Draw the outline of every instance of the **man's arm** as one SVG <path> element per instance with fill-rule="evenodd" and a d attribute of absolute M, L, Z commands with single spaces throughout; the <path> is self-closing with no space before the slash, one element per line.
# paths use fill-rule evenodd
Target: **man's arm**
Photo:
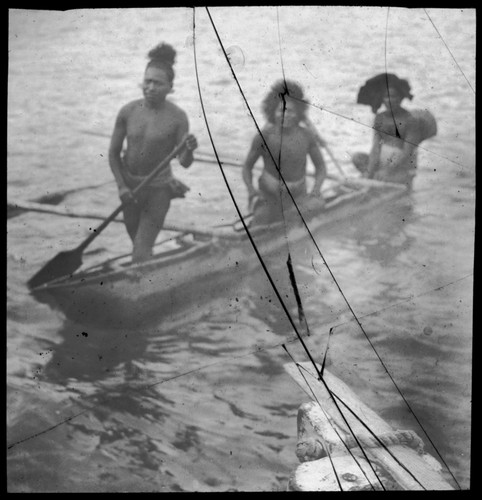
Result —
<path fill-rule="evenodd" d="M 113 132 L 111 138 L 108 156 L 110 166 L 117 184 L 121 200 L 130 194 L 130 190 L 126 185 L 122 173 L 122 166 L 121 153 L 124 140 L 126 136 L 126 128 L 125 111 L 121 110 L 117 116 Z"/>
<path fill-rule="evenodd" d="M 379 162 L 382 138 L 380 133 L 378 130 L 381 124 L 381 118 L 378 114 L 375 118 L 374 127 L 374 132 L 371 151 L 370 150 L 367 171 L 367 178 L 373 178 L 375 173 L 379 168 Z"/>
<path fill-rule="evenodd" d="M 405 137 L 403 140 L 403 146 L 400 153 L 397 157 L 395 161 L 391 164 L 390 168 L 395 169 L 401 166 L 408 166 L 407 164 L 410 160 L 412 156 L 413 152 L 417 146 L 418 136 L 419 135 L 418 124 L 414 118 L 410 117 L 407 121 L 406 125 L 407 134 L 406 132 Z"/>
<path fill-rule="evenodd" d="M 254 198 L 257 194 L 257 190 L 254 188 L 253 181 L 253 169 L 256 162 L 261 155 L 261 142 L 258 134 L 253 140 L 250 149 L 242 167 L 242 177 L 245 184 L 247 188 L 248 194 L 248 204 L 251 209 L 252 202 Z"/>
<path fill-rule="evenodd" d="M 193 156 L 193 152 L 197 147 L 197 141 L 194 135 L 189 134 L 189 122 L 187 117 L 183 111 L 180 122 L 177 132 L 176 143 L 179 144 L 186 136 L 186 142 L 185 146 L 178 156 L 178 159 L 180 163 L 184 168 L 188 168 L 192 163 L 194 158 Z"/>
<path fill-rule="evenodd" d="M 312 189 L 310 195 L 314 196 L 318 196 L 320 192 L 321 187 L 326 177 L 327 173 L 326 165 L 321 151 L 315 141 L 313 143 L 309 151 L 309 155 L 312 161 L 315 168 L 315 181 Z"/>

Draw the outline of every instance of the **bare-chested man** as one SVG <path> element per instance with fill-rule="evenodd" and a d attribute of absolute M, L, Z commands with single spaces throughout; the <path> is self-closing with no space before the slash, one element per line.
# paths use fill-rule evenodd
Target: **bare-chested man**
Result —
<path fill-rule="evenodd" d="M 266 224 L 283 218 L 284 212 L 293 206 L 291 198 L 287 192 L 286 185 L 295 200 L 300 201 L 311 209 L 322 208 L 324 202 L 319 191 L 326 176 L 326 166 L 314 133 L 307 127 L 300 126 L 305 117 L 306 105 L 302 100 L 303 96 L 301 88 L 293 82 L 280 81 L 275 84 L 263 101 L 263 110 L 268 123 L 262 130 L 262 138 L 259 134 L 253 139 L 251 147 L 243 166 L 243 179 L 247 187 L 250 208 L 253 208 L 253 200 L 258 197 L 254 207 L 254 224 Z M 315 170 L 314 186 L 307 197 L 306 176 L 307 156 L 311 157 Z M 258 181 L 258 191 L 253 184 L 253 166 L 261 156 L 265 167 Z"/>
<path fill-rule="evenodd" d="M 129 103 L 122 107 L 117 117 L 111 140 L 109 152 L 109 163 L 117 183 L 121 200 L 125 203 L 123 210 L 126 229 L 133 243 L 132 262 L 139 262 L 149 259 L 152 254 L 152 248 L 158 235 L 161 230 L 172 198 L 183 197 L 189 188 L 181 182 L 173 177 L 169 164 L 145 187 L 133 198 L 132 190 L 159 165 L 162 160 L 186 137 L 185 147 L 178 156 L 181 165 L 186 168 L 190 166 L 193 160 L 193 151 L 197 146 L 197 140 L 189 131 L 189 123 L 186 113 L 176 105 L 165 98 L 172 91 L 174 76 L 173 66 L 176 53 L 172 47 L 162 43 L 150 51 L 148 55 L 150 59 L 146 68 L 142 87 L 144 98 Z M 121 156 L 124 139 L 128 141 L 125 154 Z"/>
<path fill-rule="evenodd" d="M 387 89 L 383 99 L 385 110 L 377 114 L 375 118 L 373 143 L 368 162 L 367 177 L 380 180 L 404 184 L 411 188 L 417 165 L 417 148 L 419 133 L 419 126 L 417 120 L 405 109 L 401 105 L 404 96 L 397 86 L 392 84 Z"/>

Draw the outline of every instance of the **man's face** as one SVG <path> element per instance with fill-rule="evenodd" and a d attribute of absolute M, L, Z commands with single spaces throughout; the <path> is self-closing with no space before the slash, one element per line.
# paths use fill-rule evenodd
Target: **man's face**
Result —
<path fill-rule="evenodd" d="M 166 72 L 162 69 L 154 67 L 150 67 L 146 69 L 142 86 L 144 96 L 147 101 L 154 104 L 161 102 L 165 99 L 167 95 L 172 89 L 172 85 Z"/>
<path fill-rule="evenodd" d="M 399 92 L 396 88 L 390 86 L 387 90 L 384 96 L 383 101 L 384 104 L 387 109 L 396 108 L 400 107 L 403 98 Z"/>
<path fill-rule="evenodd" d="M 274 115 L 276 123 L 281 125 L 282 123 L 284 128 L 289 128 L 294 126 L 299 123 L 299 117 L 295 103 L 288 99 L 285 103 L 281 102 L 276 110 Z"/>

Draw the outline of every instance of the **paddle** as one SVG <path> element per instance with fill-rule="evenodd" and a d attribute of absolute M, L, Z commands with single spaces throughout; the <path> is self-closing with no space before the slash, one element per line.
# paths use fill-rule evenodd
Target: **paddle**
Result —
<path fill-rule="evenodd" d="M 48 212 L 48 209 L 44 210 L 41 209 L 41 205 L 55 206 L 61 203 L 67 195 L 84 190 L 94 189 L 113 182 L 110 180 L 97 184 L 89 185 L 71 189 L 50 193 L 39 198 L 32 200 L 32 202 L 7 203 L 7 220 L 22 214 L 27 211 L 44 211 Z"/>
<path fill-rule="evenodd" d="M 323 148 L 325 148 L 332 161 L 343 177 L 346 181 L 346 175 L 341 166 L 336 159 L 333 154 L 330 148 L 326 142 L 319 134 L 316 128 L 309 118 L 305 117 L 304 122 L 308 128 L 314 135 L 319 145 Z"/>
<path fill-rule="evenodd" d="M 38 287 L 43 284 L 50 281 L 74 273 L 82 264 L 82 254 L 84 250 L 108 225 L 121 211 L 125 204 L 124 201 L 120 206 L 116 208 L 108 218 L 94 230 L 92 234 L 77 247 L 73 250 L 61 252 L 40 269 L 27 283 L 30 289 Z M 137 193 L 151 181 L 184 147 L 186 139 L 184 138 L 162 162 L 132 191 L 133 196 Z"/>
<path fill-rule="evenodd" d="M 105 215 L 100 214 L 88 211 L 78 212 L 74 212 L 66 208 L 43 204 L 41 203 L 25 201 L 17 201 L 13 202 L 7 201 L 7 208 L 8 218 L 10 217 L 9 212 L 20 212 L 29 211 L 52 214 L 62 216 L 74 218 L 81 218 L 105 220 Z M 123 222 L 123 219 L 114 219 L 114 222 Z"/>

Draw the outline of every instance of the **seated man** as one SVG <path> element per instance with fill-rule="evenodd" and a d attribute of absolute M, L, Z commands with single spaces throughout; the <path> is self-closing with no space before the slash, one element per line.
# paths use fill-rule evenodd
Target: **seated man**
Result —
<path fill-rule="evenodd" d="M 370 105 L 375 114 L 373 142 L 370 154 L 358 152 L 353 155 L 352 160 L 357 169 L 366 177 L 387 182 L 397 183 L 406 185 L 408 189 L 412 189 L 413 180 L 415 176 L 417 167 L 417 146 L 423 141 L 437 134 L 437 127 L 435 119 L 428 110 L 408 110 L 401 106 L 403 100 L 413 98 L 408 80 L 398 78 L 395 74 L 383 73 L 372 78 L 360 89 L 357 102 Z M 380 113 L 378 111 L 383 104 L 384 108 Z"/>
<path fill-rule="evenodd" d="M 253 139 L 251 147 L 243 166 L 243 179 L 248 189 L 249 209 L 254 209 L 253 224 L 266 224 L 282 220 L 285 212 L 293 207 L 293 199 L 308 211 L 321 209 L 324 203 L 320 193 L 321 186 L 326 176 L 325 163 L 314 134 L 309 128 L 302 126 L 307 106 L 303 101 L 303 92 L 296 83 L 281 81 L 274 85 L 263 101 L 263 111 L 268 122 L 258 135 Z M 315 177 L 313 187 L 309 195 L 307 195 L 306 179 L 306 167 L 308 154 L 315 168 Z M 252 171 L 255 163 L 261 156 L 265 165 L 258 181 L 258 190 L 254 189 Z"/>

